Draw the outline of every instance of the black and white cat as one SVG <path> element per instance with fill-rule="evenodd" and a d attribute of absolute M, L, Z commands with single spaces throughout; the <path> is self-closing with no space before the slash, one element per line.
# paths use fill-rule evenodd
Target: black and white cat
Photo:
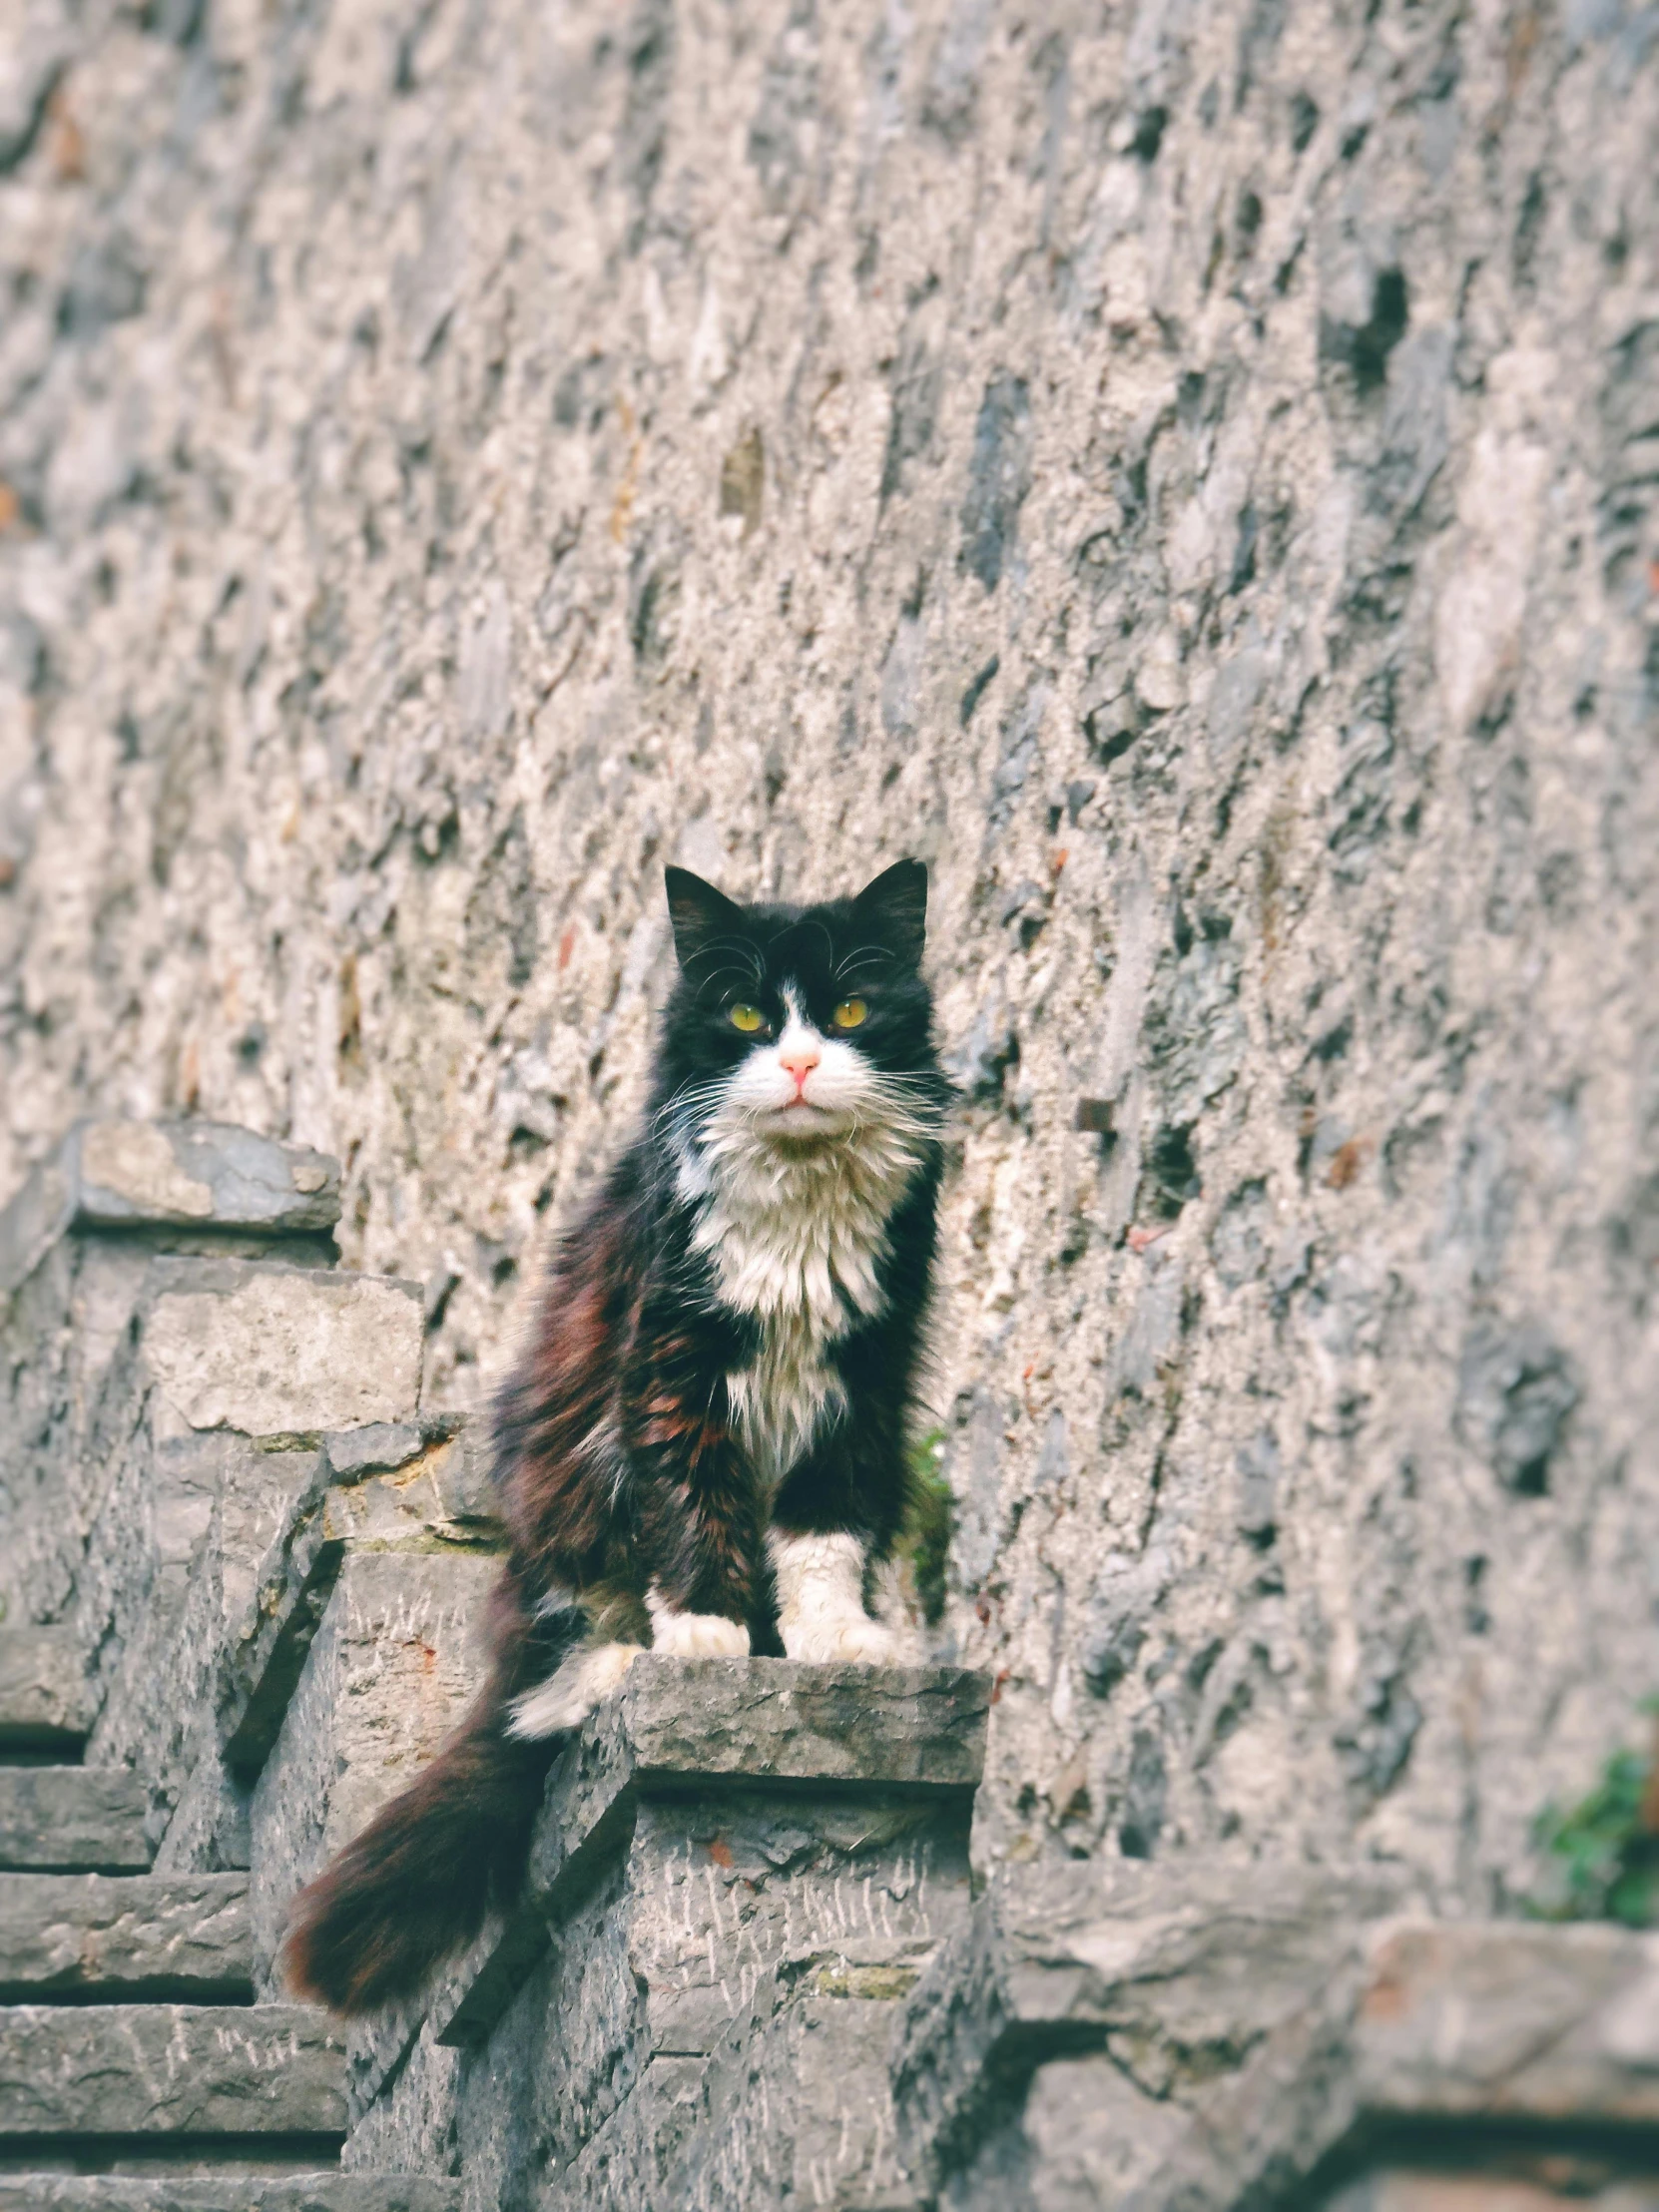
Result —
<path fill-rule="evenodd" d="M 932 1265 L 945 1083 L 932 1041 L 930 996 L 920 973 L 927 873 L 903 860 L 851 898 L 808 907 L 740 906 L 685 869 L 666 871 L 680 975 L 665 1013 L 647 1121 L 556 1254 L 531 1348 L 495 1408 L 496 1472 L 510 1549 L 495 1596 L 492 1675 L 461 1729 L 429 1767 L 295 1900 L 284 1954 L 290 1983 L 348 2013 L 410 1992 L 479 1928 L 488 1900 L 516 1886 L 552 1752 L 621 1679 L 639 1650 L 880 1662 L 890 1641 L 864 1604 L 869 1570 L 887 1555 L 907 1513 L 906 1432 Z"/>

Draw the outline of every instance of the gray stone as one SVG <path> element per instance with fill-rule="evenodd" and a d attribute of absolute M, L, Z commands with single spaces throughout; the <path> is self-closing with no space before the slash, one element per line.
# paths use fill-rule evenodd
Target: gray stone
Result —
<path fill-rule="evenodd" d="M 1531 1325 L 1507 1333 L 1482 1323 L 1465 1344 L 1460 1366 L 1457 1416 L 1459 1430 L 1488 1462 L 1504 1486 L 1520 1496 L 1541 1496 L 1548 1488 L 1550 1465 L 1561 1443 L 1563 1429 L 1581 1394 L 1566 1354 L 1541 1330 Z"/>
<path fill-rule="evenodd" d="M 343 2174 L 336 2171 L 269 2177 L 246 2173 L 188 2176 L 161 2180 L 109 2175 L 90 2177 L 42 2174 L 19 2177 L 0 2174 L 0 2212 L 462 2212 L 460 2184 L 411 2174 Z"/>
<path fill-rule="evenodd" d="M 1000 376 L 987 385 L 982 398 L 974 432 L 967 488 L 960 519 L 961 535 L 960 562 L 988 591 L 994 591 L 1010 557 L 1019 513 L 1030 489 L 1032 432 L 1029 390 L 1021 377 Z"/>
<path fill-rule="evenodd" d="M 0 477 L 5 482 L 0 693 L 0 1190 L 15 1191 L 74 1123 L 151 1101 L 351 1151 L 341 1238 L 350 1265 L 433 1284 L 427 1401 L 461 1404 L 511 1357 L 545 1249 L 642 1100 L 663 957 L 658 861 L 685 834 L 735 892 L 839 890 L 905 849 L 928 860 L 940 1037 L 970 1082 L 945 1188 L 932 1419 L 984 1402 L 941 1633 L 1004 1680 L 978 1857 L 1117 1850 L 1113 1808 L 1139 1733 L 1163 1741 L 1168 1789 L 1159 1849 L 1396 1858 L 1461 1912 L 1532 1891 L 1535 1814 L 1586 1792 L 1654 1676 L 1652 1276 L 1631 1208 L 1654 1167 L 1652 623 L 1656 78 L 1646 12 L 1585 0 L 1526 29 L 1438 1 L 1375 23 L 1225 0 L 1007 21 L 985 0 L 760 0 L 739 15 L 642 3 L 602 50 L 585 16 L 497 0 L 474 39 L 392 24 L 356 45 L 244 8 L 173 44 L 192 7 L 78 13 L 30 0 L 2 94 Z M 0 1563 L 11 1619 L 67 1620 L 98 1474 L 28 1440 L 73 1424 L 81 1383 L 49 1336 L 33 1370 L 7 1344 L 0 1463 L 50 1464 Z M 1155 1545 L 1176 1562 L 1147 1643 L 1104 1700 L 1086 1695 L 1105 1562 Z M 1391 1592 L 1417 1732 L 1352 1752 L 1366 1627 Z M 1217 1637 L 1250 1677 L 1249 1707 L 1201 1763 L 1167 1685 Z M 1459 1373 L 1473 1332 L 1536 1320 L 1562 1362 L 1518 1388 Z M 1270 1421 L 1284 1456 L 1271 1561 L 1237 1522 L 1236 1452 Z M 1077 1760 L 1096 1811 L 1061 1827 L 1041 1809 Z M 1115 1146 L 1069 1127 L 1077 1095 L 1113 1101 Z M 1375 1482 L 1409 1462 L 1412 1508 L 1379 1524 Z M 292 235 L 299 206 L 323 267 L 244 245 Z M 1451 1592 L 1475 1558 L 1488 1596 L 1477 1637 Z M 1037 1475 L 1052 1411 L 1065 1415 L 1070 1473 Z M 1119 1362 L 1155 1252 L 1172 1262 Z M 409 228 L 388 276 L 380 195 Z M 512 251 L 559 208 L 558 252 Z"/>
<path fill-rule="evenodd" d="M 967 1909 L 966 1816 L 982 1756 L 989 1683 L 957 1669 L 821 1668 L 770 1660 L 684 1662 L 646 1654 L 554 1766 L 522 1898 L 439 1982 L 425 2022 L 396 2014 L 353 2037 L 354 2144 L 368 2163 L 384 2163 L 399 2144 L 429 2161 L 455 2155 L 481 2201 L 510 2201 L 539 2169 L 548 2205 L 621 2208 L 651 2201 L 758 2211 L 779 2202 L 780 2175 L 818 2201 L 862 2202 L 898 2179 L 880 2048 L 895 2009 L 937 1940 L 961 1924 Z M 446 2076 L 438 2061 L 470 2043 L 477 2052 Z M 545 2138 L 524 2133 L 530 2109 L 549 2115 Z M 762 2112 L 774 2115 L 764 2155 L 754 2150 Z"/>
<path fill-rule="evenodd" d="M 154 1846 L 146 1834 L 147 1791 L 138 1777 L 124 1771 L 77 1767 L 0 1767 L 0 1870 L 143 1872 L 150 1867 Z"/>
<path fill-rule="evenodd" d="M 0 1875 L 0 2002 L 179 1998 L 208 2004 L 252 1994 L 252 1945 L 247 1906 L 248 1879 L 243 1875 L 121 1877 Z"/>
<path fill-rule="evenodd" d="M 1368 2113 L 1426 2118 L 1505 2118 L 1581 2126 L 1659 2127 L 1659 1960 L 1652 1937 L 1613 1928 L 1402 1922 L 1372 1931 L 1367 1943 L 1368 1982 L 1355 2027 L 1361 2100 Z"/>
<path fill-rule="evenodd" d="M 722 2212 L 727 2207 L 822 2201 L 828 2183 L 837 2205 L 900 2209 L 920 2202 L 897 2160 L 886 2058 L 897 2016 L 929 1953 L 928 1941 L 864 1937 L 785 1952 L 739 2047 L 723 2059 L 710 2086 L 707 2109 L 687 2131 L 685 2161 L 676 2196 L 689 2212 Z"/>
<path fill-rule="evenodd" d="M 285 1145 L 244 1127 L 204 1121 L 161 1122 L 97 1120 L 77 1122 L 49 1160 L 37 1167 L 0 1215 L 0 1291 L 9 1292 L 26 1279 L 53 1243 L 71 1233 L 116 1229 L 250 1235 L 263 1239 L 314 1237 L 330 1229 L 340 1213 L 338 1162 L 305 1147 Z"/>
<path fill-rule="evenodd" d="M 195 1430 L 232 1429 L 251 1435 L 307 1433 L 405 1421 L 414 1413 L 419 1389 L 423 1321 L 420 1286 L 380 1278 L 329 1276 L 314 1271 L 236 1262 L 158 1261 L 144 1334 L 144 1356 L 162 1393 Z"/>
<path fill-rule="evenodd" d="M 407 1549 L 347 1550 L 251 1801 L 253 1904 L 258 1973 L 264 1985 L 277 1946 L 292 1895 L 432 1756 L 462 1714 L 480 1679 L 483 1655 L 479 1640 L 485 1601 L 498 1569 L 493 1558 L 456 1547 L 440 1547 L 417 1535 Z M 332 1494 L 336 1500 L 360 1500 L 362 1487 Z"/>
<path fill-rule="evenodd" d="M 289 1493 L 280 1523 L 256 1572 L 251 1603 L 222 1650 L 212 1691 L 220 1760 L 230 1773 L 256 1777 L 273 1746 L 344 1556 L 344 1536 L 327 1518 L 329 1468 L 319 1456 L 306 1483 Z"/>
<path fill-rule="evenodd" d="M 1355 2095 L 1328 2078 L 1330 2053 L 1341 2053 L 1364 1976 L 1354 1921 L 1394 1902 L 1398 1884 L 1379 1875 L 1342 1880 L 1299 1870 L 1076 1870 L 1006 1875 L 975 1910 L 971 1925 L 946 1946 L 909 1999 L 892 2062 L 901 2160 L 929 2190 L 962 2175 L 963 2203 L 988 2203 L 1029 2149 L 1018 2140 L 1021 2087 L 1079 2050 L 1102 2054 L 1065 2080 L 1069 2126 L 1096 2105 L 1102 2121 L 1084 2128 L 1082 2167 L 1147 2190 L 1146 2203 L 1230 2203 L 1277 2160 L 1308 2168 L 1351 2123 Z M 1056 2077 L 1036 2093 L 1042 2130 Z M 1029 2161 L 1041 2168 L 1048 2153 L 1039 2142 Z"/>
<path fill-rule="evenodd" d="M 75 1195 L 75 1225 L 204 1224 L 283 1235 L 330 1229 L 339 1214 L 339 1163 L 309 1148 L 281 1144 L 246 1128 L 205 1121 L 165 1123 L 95 1121 L 80 1125 L 65 1146 L 65 1167 Z"/>
<path fill-rule="evenodd" d="M 642 1784 L 668 1777 L 695 1782 L 763 1775 L 769 1779 L 971 1793 L 981 1776 L 990 1685 L 988 1678 L 960 1668 L 822 1666 L 782 1660 L 673 1660 L 649 1652 L 634 1663 L 614 1703 L 615 1745 L 625 1744 L 629 1772 Z"/>
<path fill-rule="evenodd" d="M 286 2005 L 199 2006 L 159 2003 L 0 2006 L 0 2135 L 133 2136 L 137 2135 L 342 2137 L 345 2129 L 345 2072 L 342 2042 L 318 2011 Z"/>
<path fill-rule="evenodd" d="M 1113 2201 L 1113 2188 L 1147 2207 L 1226 2209 L 1280 2193 L 1394 2130 L 1431 2129 L 1445 2163 L 1472 2174 L 1502 2170 L 1490 2130 L 1522 2123 L 1541 2146 L 1580 2127 L 1652 2128 L 1659 2117 L 1659 1978 L 1648 1939 L 1622 1931 L 1369 1918 L 1399 1897 L 1380 1871 L 1338 1879 L 1301 1869 L 1211 1869 L 1167 1874 L 1004 1876 L 910 1995 L 893 2059 L 901 2157 L 915 2185 L 954 2207 Z"/>
<path fill-rule="evenodd" d="M 555 1767 L 531 1849 L 526 1895 L 511 1918 L 487 1935 L 433 2012 L 441 2041 L 473 2042 L 489 2027 L 545 1941 L 545 1928 L 636 1822 L 641 1795 L 718 1791 L 732 1785 L 850 1790 L 966 1803 L 981 1772 L 989 1683 L 958 1669 L 830 1667 L 775 1660 L 673 1660 L 648 1652 L 634 1662 L 620 1691 L 601 1708 Z"/>
<path fill-rule="evenodd" d="M 351 1481 L 366 1473 L 397 1469 L 418 1454 L 423 1443 L 420 1428 L 412 1423 L 375 1423 L 325 1437 L 324 1447 L 331 1470 L 340 1481 Z"/>
<path fill-rule="evenodd" d="M 92 1726 L 92 1694 L 81 1641 L 74 1630 L 61 1628 L 0 1628 L 0 1750 L 65 1748 L 83 1740 Z"/>

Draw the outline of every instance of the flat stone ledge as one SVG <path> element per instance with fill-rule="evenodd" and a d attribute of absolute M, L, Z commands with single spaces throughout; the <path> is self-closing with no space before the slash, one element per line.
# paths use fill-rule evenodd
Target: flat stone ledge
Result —
<path fill-rule="evenodd" d="M 73 1195 L 75 1226 L 184 1225 L 257 1230 L 276 1236 L 329 1230 L 340 1216 L 339 1162 L 310 1148 L 282 1143 L 237 1125 L 203 1122 L 88 1121 L 74 1128 L 62 1152 Z"/>
<path fill-rule="evenodd" d="M 430 2013 L 438 2042 L 460 2046 L 481 2040 L 548 1941 L 548 1929 L 591 1869 L 626 1841 L 639 1795 L 740 1789 L 967 1799 L 981 1778 L 992 1678 L 965 1669 L 824 1666 L 773 1659 L 677 1659 L 646 1652 L 554 1766 L 533 1841 L 524 1896 L 511 1916 L 494 1921 L 435 1996 Z"/>
<path fill-rule="evenodd" d="M 268 2178 L 235 2174 L 158 2180 L 112 2176 L 87 2177 L 46 2174 L 0 2178 L 0 2212 L 461 2212 L 461 2183 L 412 2175 L 347 2174 L 335 2171 Z"/>
<path fill-rule="evenodd" d="M 139 1777 L 125 1770 L 71 1767 L 0 1767 L 0 1872 L 103 1873 L 144 1873 L 152 1862 L 154 1848 L 145 1831 L 149 1795 Z"/>
<path fill-rule="evenodd" d="M 0 1629 L 0 1747 L 6 1750 L 71 1748 L 82 1742 L 91 1730 L 94 1714 L 93 1695 L 79 1638 L 68 1628 L 27 1626 Z"/>
<path fill-rule="evenodd" d="M 1659 1935 L 1640 1935 L 1609 1927 L 1401 1920 L 1366 1931 L 1367 1979 L 1355 2027 L 1361 2102 L 1372 2113 L 1659 2128 Z"/>
<path fill-rule="evenodd" d="M 970 1791 L 980 1782 L 992 1681 L 988 1675 L 947 1667 L 830 1666 L 772 1659 L 678 1660 L 648 1652 L 635 1662 L 613 1704 L 632 1773 L 640 1783 L 698 1785 L 743 1779 Z M 600 1725 L 598 1715 L 583 1740 Z"/>
<path fill-rule="evenodd" d="M 1441 1922 L 1405 1911 L 1384 1870 L 1341 1876 L 1296 1869 L 1157 1868 L 1005 1871 L 911 1992 L 894 2042 L 891 2069 L 901 2159 L 926 2194 L 957 2183 L 962 2204 L 991 2203 L 1001 2129 L 1019 2131 L 1022 2098 L 1040 2099 L 1039 2135 L 1135 2142 L 1136 2204 L 1223 2212 L 1259 2185 L 1280 2189 L 1332 2168 L 1356 2142 L 1419 2123 L 1578 2128 L 1659 2131 L 1659 1938 L 1608 1928 Z"/>
<path fill-rule="evenodd" d="M 321 2012 L 297 2005 L 200 2006 L 161 2004 L 0 2006 L 0 2136 L 341 2136 L 346 2129 L 344 2044 Z"/>
<path fill-rule="evenodd" d="M 767 1659 L 673 1659 L 647 1651 L 635 1662 L 619 1691 L 593 1716 L 554 1768 L 532 1842 L 527 1889 L 544 1914 L 556 1913 L 561 1896 L 613 1834 L 626 1829 L 633 1797 L 641 1791 L 701 1792 L 724 1787 L 971 1796 L 981 1775 L 992 1678 L 962 1669 L 826 1666 Z"/>
<path fill-rule="evenodd" d="M 90 1120 L 76 1125 L 51 1157 L 34 1171 L 0 1216 L 0 1295 L 17 1286 L 59 1238 L 75 1231 L 152 1229 L 252 1235 L 263 1239 L 322 1235 L 339 1220 L 339 1163 L 307 1147 L 282 1143 L 239 1126 L 209 1122 Z"/>
<path fill-rule="evenodd" d="M 1079 2052 L 1133 2051 L 1133 2079 L 1159 2101 L 1238 2072 L 1242 2057 L 1277 2042 L 1293 2073 L 1310 2051 L 1342 2036 L 1364 1978 L 1356 1954 L 1356 1923 L 1398 1905 L 1398 1885 L 1385 1877 L 1347 1879 L 1304 1871 L 1180 1866 L 1122 1870 L 1091 1866 L 1005 1871 L 975 1908 L 968 1927 L 946 1944 L 910 1996 L 892 2050 L 892 2082 L 901 2154 L 908 2170 L 935 2178 L 962 2164 L 1040 2065 Z M 1198 2186 L 1198 2175 L 1180 2163 L 1184 2183 Z"/>
<path fill-rule="evenodd" d="M 197 2002 L 223 2001 L 252 1995 L 253 1957 L 246 1875 L 106 1876 L 0 1875 L 0 2002 L 188 1997 Z"/>

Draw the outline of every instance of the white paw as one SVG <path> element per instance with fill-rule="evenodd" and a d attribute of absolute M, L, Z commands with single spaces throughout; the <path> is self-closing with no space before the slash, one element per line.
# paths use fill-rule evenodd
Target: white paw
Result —
<path fill-rule="evenodd" d="M 897 1651 L 896 1639 L 884 1625 L 861 1612 L 822 1613 L 810 1618 L 781 1619 L 780 1630 L 788 1657 L 817 1663 L 847 1662 L 875 1665 L 894 1663 Z"/>
<path fill-rule="evenodd" d="M 617 1688 L 644 1647 L 623 1641 L 577 1647 L 548 1678 L 516 1699 L 510 1710 L 508 1734 L 522 1740 L 538 1740 L 577 1728 Z"/>
<path fill-rule="evenodd" d="M 653 1650 L 681 1657 L 744 1657 L 750 1654 L 750 1638 L 747 1626 L 720 1616 L 676 1611 L 653 1589 L 646 1598 L 653 1625 Z"/>

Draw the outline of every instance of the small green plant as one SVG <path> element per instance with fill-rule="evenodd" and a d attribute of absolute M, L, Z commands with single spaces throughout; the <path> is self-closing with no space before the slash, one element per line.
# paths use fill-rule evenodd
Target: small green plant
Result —
<path fill-rule="evenodd" d="M 944 1612 L 948 1555 L 953 1526 L 953 1499 L 942 1469 L 944 1431 L 935 1429 L 917 1440 L 909 1453 L 908 1476 L 909 1499 L 904 1533 L 898 1544 L 899 1555 L 908 1560 L 917 1600 L 928 1626 L 936 1626 Z"/>
<path fill-rule="evenodd" d="M 1607 1759 L 1597 1785 L 1579 1803 L 1564 1811 L 1547 1805 L 1534 1824 L 1534 1843 L 1550 1866 L 1547 1894 L 1531 1906 L 1537 1916 L 1557 1920 L 1612 1920 L 1637 1929 L 1659 1923 L 1659 1820 L 1652 1757 L 1623 1749 Z M 1659 1712 L 1659 1700 L 1648 1700 L 1643 1710 Z"/>

